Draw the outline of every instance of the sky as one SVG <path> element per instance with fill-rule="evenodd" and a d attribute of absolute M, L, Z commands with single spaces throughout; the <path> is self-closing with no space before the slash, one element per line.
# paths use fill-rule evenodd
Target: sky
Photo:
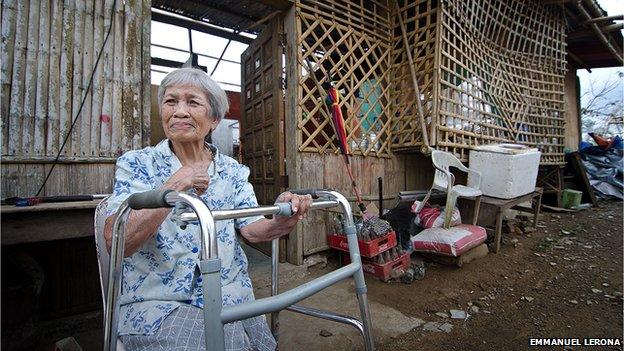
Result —
<path fill-rule="evenodd" d="M 607 102 L 622 102 L 624 99 L 624 67 L 614 67 L 612 68 L 604 68 L 592 69 L 590 74 L 586 69 L 579 69 L 576 74 L 579 78 L 581 91 L 581 104 L 582 108 L 586 106 L 592 97 L 592 85 L 594 92 L 599 91 L 606 85 L 615 87 L 605 96 L 605 101 L 598 105 L 602 106 Z M 616 15 L 620 15 L 624 14 L 624 1 L 620 0 L 598 0 L 599 5 L 607 12 L 609 16 Z M 615 23 L 622 23 L 620 21 Z"/>

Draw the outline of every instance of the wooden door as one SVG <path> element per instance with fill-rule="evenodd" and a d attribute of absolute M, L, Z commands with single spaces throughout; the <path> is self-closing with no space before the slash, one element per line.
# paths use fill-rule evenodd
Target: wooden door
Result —
<path fill-rule="evenodd" d="M 242 80 L 242 107 L 243 115 L 241 121 L 241 147 L 243 163 L 249 167 L 251 171 L 250 179 L 260 204 L 272 204 L 285 187 L 284 142 L 284 108 L 282 72 L 283 68 L 283 49 L 280 42 L 281 23 L 279 18 L 274 18 L 254 41 L 250 45 L 241 57 Z"/>

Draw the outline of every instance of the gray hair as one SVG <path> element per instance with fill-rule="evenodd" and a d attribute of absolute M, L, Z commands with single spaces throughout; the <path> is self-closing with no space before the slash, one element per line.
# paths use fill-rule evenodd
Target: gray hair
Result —
<path fill-rule="evenodd" d="M 158 90 L 158 105 L 162 106 L 163 97 L 168 88 L 177 85 L 189 84 L 197 87 L 203 90 L 206 95 L 213 114 L 215 119 L 219 121 L 223 118 L 229 109 L 229 105 L 226 93 L 210 76 L 201 70 L 194 68 L 180 68 L 169 73 L 162 81 Z"/>

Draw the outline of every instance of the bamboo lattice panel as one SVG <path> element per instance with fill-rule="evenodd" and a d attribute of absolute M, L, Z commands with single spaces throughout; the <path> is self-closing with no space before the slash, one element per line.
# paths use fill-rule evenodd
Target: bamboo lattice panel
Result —
<path fill-rule="evenodd" d="M 437 149 L 453 152 L 463 160 L 467 160 L 469 149 L 478 145 L 505 142 L 513 142 L 539 148 L 542 153 L 541 164 L 559 164 L 564 162 L 564 77 L 566 69 L 566 57 L 563 14 L 559 7 L 546 7 L 536 1 L 472 1 L 450 0 L 442 3 L 439 41 L 440 58 L 439 67 L 441 71 L 436 99 L 439 103 L 435 141 Z"/>
<path fill-rule="evenodd" d="M 403 17 L 407 37 L 412 53 L 425 118 L 430 129 L 435 104 L 434 95 L 436 77 L 434 66 L 436 51 L 436 30 L 437 2 L 430 0 L 420 0 L 418 1 L 399 1 L 399 12 Z M 393 24 L 394 36 L 392 42 L 392 75 L 391 102 L 395 108 L 395 113 L 392 124 L 392 147 L 397 150 L 404 149 L 419 149 L 423 142 L 417 107 L 415 90 L 410 73 L 409 62 L 403 39 L 402 32 L 399 21 L 395 20 Z M 393 11 L 396 15 L 396 6 Z"/>
<path fill-rule="evenodd" d="M 307 60 L 314 68 L 316 79 L 321 86 L 331 80 L 342 96 L 339 105 L 344 116 L 347 135 L 347 140 L 351 153 L 367 156 L 386 156 L 390 154 L 391 113 L 390 90 L 390 80 L 391 46 L 388 40 L 391 36 L 389 10 L 387 1 L 302 1 L 297 3 L 297 44 L 299 48 L 298 65 L 307 68 Z M 298 128 L 300 144 L 299 150 L 306 152 L 339 152 L 333 128 L 325 105 L 326 90 L 319 92 L 316 83 L 305 68 L 299 79 L 299 110 Z"/>

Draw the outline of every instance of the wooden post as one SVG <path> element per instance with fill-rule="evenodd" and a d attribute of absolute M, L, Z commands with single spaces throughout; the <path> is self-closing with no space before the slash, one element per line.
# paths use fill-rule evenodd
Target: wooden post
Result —
<path fill-rule="evenodd" d="M 301 112 L 299 108 L 298 102 L 301 97 L 300 80 L 300 47 L 298 41 L 298 35 L 300 31 L 297 15 L 297 9 L 295 4 L 284 14 L 284 30 L 286 38 L 286 72 L 287 86 L 285 108 L 285 120 L 284 120 L 286 132 L 285 136 L 286 140 L 286 171 L 289 181 L 289 188 L 297 188 L 300 183 L 300 171 L 299 165 L 301 161 L 301 157 L 298 150 L 301 143 L 300 136 L 297 126 L 298 118 Z M 287 247 L 287 259 L 290 263 L 298 265 L 303 264 L 303 225 L 300 221 L 294 230 L 289 236 Z"/>

